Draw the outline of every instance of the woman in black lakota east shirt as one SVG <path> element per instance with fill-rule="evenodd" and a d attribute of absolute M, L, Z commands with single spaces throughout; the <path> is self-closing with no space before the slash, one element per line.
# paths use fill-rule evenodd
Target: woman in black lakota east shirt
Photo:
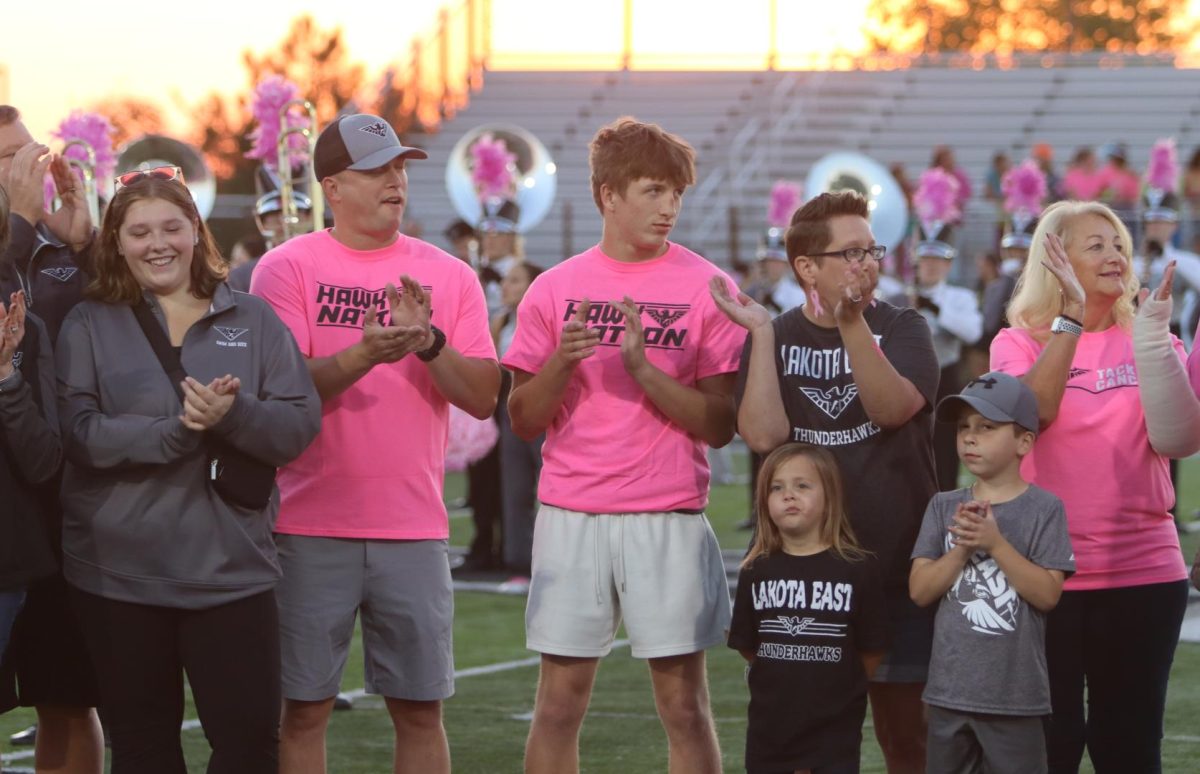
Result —
<path fill-rule="evenodd" d="M 872 299 L 878 276 L 878 260 L 888 249 L 876 243 L 869 225 L 867 202 L 855 192 L 821 193 L 794 214 L 785 240 L 793 268 L 808 297 L 808 303 L 772 319 L 768 311 L 744 297 L 735 300 L 712 288 L 717 303 L 733 320 L 749 330 L 735 392 L 738 430 L 752 450 L 765 454 L 783 443 L 800 441 L 826 448 L 833 454 L 847 483 L 846 510 L 859 540 L 878 559 L 887 603 L 890 648 L 869 686 L 874 730 L 890 770 L 924 770 L 926 730 L 921 699 L 933 640 L 933 612 L 916 607 L 908 597 L 907 583 L 909 558 L 927 502 L 937 490 L 931 442 L 932 413 L 939 371 L 928 325 L 917 312 Z"/>

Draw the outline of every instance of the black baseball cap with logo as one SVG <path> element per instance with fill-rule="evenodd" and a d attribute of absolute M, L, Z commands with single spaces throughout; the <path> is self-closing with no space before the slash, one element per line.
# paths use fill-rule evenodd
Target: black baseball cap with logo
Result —
<path fill-rule="evenodd" d="M 365 171 L 379 168 L 399 157 L 426 159 L 429 155 L 422 149 L 402 145 L 393 128 L 382 117 L 366 114 L 354 114 L 339 117 L 324 128 L 318 137 L 314 155 L 314 172 L 318 181 L 345 170 Z"/>

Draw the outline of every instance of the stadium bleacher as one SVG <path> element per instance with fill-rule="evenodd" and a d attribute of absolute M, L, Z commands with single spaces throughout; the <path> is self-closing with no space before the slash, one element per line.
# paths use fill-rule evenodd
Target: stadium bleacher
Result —
<path fill-rule="evenodd" d="M 599 126 L 623 114 L 659 123 L 689 140 L 698 150 L 698 187 L 689 196 L 674 237 L 725 265 L 733 252 L 727 226 L 731 209 L 738 213 L 737 253 L 743 260 L 752 256 L 763 224 L 769 187 L 777 179 L 804 180 L 812 163 L 828 152 L 844 149 L 861 152 L 884 164 L 903 163 L 913 181 L 928 164 L 932 147 L 949 144 L 973 180 L 975 194 L 959 244 L 967 252 L 986 247 L 994 232 L 995 207 L 978 196 L 993 153 L 1003 150 L 1018 162 L 1037 141 L 1052 144 L 1060 174 L 1076 147 L 1118 141 L 1127 143 L 1133 168 L 1143 169 L 1154 140 L 1174 135 L 1185 159 L 1200 139 L 1200 79 L 1194 70 L 1178 69 L 1159 60 L 1126 57 L 1117 68 L 1086 59 L 1062 66 L 975 69 L 926 66 L 886 71 L 774 72 L 532 72 L 490 71 L 468 107 L 443 124 L 438 133 L 408 138 L 430 151 L 430 162 L 410 164 L 411 216 L 423 224 L 425 238 L 438 243 L 441 230 L 455 215 L 444 188 L 445 159 L 460 136 L 480 124 L 516 123 L 538 136 L 551 152 L 558 167 L 558 196 L 546 220 L 525 237 L 528 258 L 547 266 L 590 245 L 600 237 L 589 184 L 586 143 Z"/>

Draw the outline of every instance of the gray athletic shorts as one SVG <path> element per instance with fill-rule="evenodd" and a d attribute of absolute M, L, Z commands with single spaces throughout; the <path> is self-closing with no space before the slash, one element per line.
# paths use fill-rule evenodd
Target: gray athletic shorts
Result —
<path fill-rule="evenodd" d="M 1023 716 L 973 713 L 927 705 L 928 710 L 927 773 L 934 774 L 1043 774 L 1047 771 L 1047 763 L 1043 716 Z"/>
<path fill-rule="evenodd" d="M 446 540 L 411 541 L 346 539 L 277 534 L 276 541 L 283 577 L 276 590 L 281 626 L 282 695 L 289 700 L 320 701 L 337 695 L 353 635 L 356 615 L 361 610 L 366 692 L 394 698 L 418 701 L 442 700 L 454 694 L 452 637 L 453 595 Z"/>
<path fill-rule="evenodd" d="M 623 618 L 634 658 L 659 658 L 693 653 L 726 642 L 731 614 L 729 592 L 719 545 L 705 515 L 676 513 L 586 514 L 543 505 L 535 521 L 532 572 L 526 615 L 527 648 L 540 653 L 573 657 L 601 657 L 610 652 L 616 631 Z"/>

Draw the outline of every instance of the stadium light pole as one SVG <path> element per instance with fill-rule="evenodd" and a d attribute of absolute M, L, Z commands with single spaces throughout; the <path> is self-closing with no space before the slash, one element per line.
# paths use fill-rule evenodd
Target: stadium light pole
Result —
<path fill-rule="evenodd" d="M 778 0 L 770 0 L 769 5 L 769 40 L 767 60 L 767 71 L 774 71 L 777 66 L 778 56 L 777 33 L 777 20 Z"/>
<path fill-rule="evenodd" d="M 633 54 L 633 0 L 625 0 L 624 7 L 622 69 L 626 71 L 631 69 Z"/>

